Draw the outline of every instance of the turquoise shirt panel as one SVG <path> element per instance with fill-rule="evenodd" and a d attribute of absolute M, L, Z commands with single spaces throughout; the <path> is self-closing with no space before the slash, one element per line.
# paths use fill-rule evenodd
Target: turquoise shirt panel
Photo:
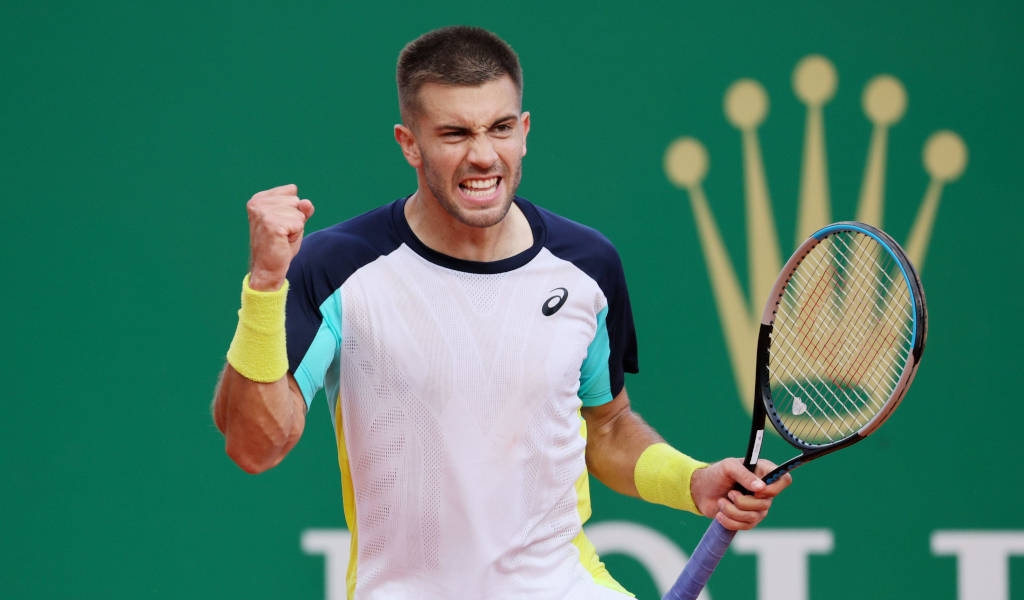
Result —
<path fill-rule="evenodd" d="M 580 370 L 580 385 L 577 394 L 584 406 L 599 406 L 612 400 L 609 369 L 610 343 L 606 320 L 608 310 L 607 306 L 597 314 L 597 327 L 594 338 L 589 345 L 587 353 Z"/>
<path fill-rule="evenodd" d="M 325 378 L 328 384 L 328 402 L 331 402 L 330 395 L 336 395 L 338 384 L 336 375 L 332 376 L 330 372 L 331 365 L 337 365 L 342 341 L 340 318 L 342 313 L 341 298 L 339 288 L 319 306 L 323 319 L 305 355 L 293 374 L 300 388 L 308 409 L 317 391 L 324 387 Z"/>

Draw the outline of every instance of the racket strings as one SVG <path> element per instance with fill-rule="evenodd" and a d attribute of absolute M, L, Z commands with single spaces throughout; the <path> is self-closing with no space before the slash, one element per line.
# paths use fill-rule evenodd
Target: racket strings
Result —
<path fill-rule="evenodd" d="M 773 404 L 782 423 L 793 435 L 812 444 L 833 442 L 857 431 L 883 410 L 898 382 L 913 340 L 913 309 L 908 288 L 897 261 L 871 237 L 856 232 L 840 232 L 829 236 L 816 245 L 791 274 L 778 303 L 773 329 L 769 368 L 773 393 Z"/>
<path fill-rule="evenodd" d="M 776 381 L 787 391 L 791 401 L 790 408 L 794 416 L 804 415 L 810 420 L 815 429 L 829 441 L 834 441 L 834 436 L 845 437 L 850 430 L 855 430 L 871 419 L 883 407 L 869 396 L 849 386 L 836 385 L 834 378 L 826 380 L 820 372 L 821 362 L 812 364 L 804 357 L 798 366 L 807 374 L 804 378 L 791 377 L 790 379 L 798 390 L 794 391 L 783 378 Z M 820 412 L 829 417 L 824 428 L 814 417 L 813 413 L 800 406 L 800 398 L 804 398 Z M 806 431 L 791 426 L 798 437 L 803 437 Z M 787 406 L 782 406 L 783 414 Z M 785 405 L 785 400 L 779 403 Z"/>
<path fill-rule="evenodd" d="M 863 363 L 873 355 L 869 352 L 862 352 L 854 361 L 852 367 L 847 366 L 842 368 L 836 361 L 841 345 L 848 345 L 848 339 L 858 337 L 849 335 L 849 327 L 844 329 L 837 327 L 834 318 L 829 318 L 829 324 L 831 332 L 824 341 L 819 338 L 804 344 L 804 350 L 810 349 L 820 358 L 819 362 L 827 365 L 827 373 L 833 387 L 843 390 L 842 396 L 833 394 L 837 404 L 842 405 L 846 413 L 846 421 L 856 411 L 860 417 L 857 421 L 868 419 L 875 412 L 865 413 L 860 406 L 866 400 L 870 401 L 870 397 L 865 398 L 864 394 L 858 393 L 853 384 L 859 384 L 864 374 L 863 369 L 857 369 L 857 365 Z M 830 265 L 824 272 L 818 268 L 819 284 L 809 296 L 809 301 L 820 303 L 822 282 L 827 282 L 839 290 L 846 285 L 846 280 Z M 853 304 L 853 309 L 846 308 L 844 315 L 863 318 L 868 305 L 862 298 L 860 302 Z M 837 331 L 846 331 L 847 340 L 840 344 L 834 339 Z M 800 332 L 806 337 L 809 325 L 805 320 Z M 827 402 L 835 416 L 844 417 L 835 408 L 831 402 Z M 817 379 L 819 384 L 828 384 L 819 375 Z M 866 346 L 869 350 L 878 344 L 869 342 Z M 830 316 L 834 316 L 836 303 L 830 312 Z M 864 339 L 855 339 L 856 343 L 864 344 Z M 800 312 L 802 319 L 806 316 L 806 310 Z M 875 404 L 875 408 L 880 408 L 881 404 Z M 857 264 L 853 273 L 857 274 Z M 855 407 L 850 410 L 850 403 Z"/>
<path fill-rule="evenodd" d="M 862 409 L 866 398 L 855 390 L 832 384 L 812 369 L 821 365 L 811 365 L 804 359 L 801 366 L 808 375 L 802 378 L 794 377 L 789 378 L 796 390 L 786 384 L 785 378 L 777 380 L 786 390 L 791 401 L 790 406 L 793 416 L 805 416 L 816 431 L 830 441 L 834 441 L 835 436 L 844 437 L 849 428 L 856 427 L 870 419 L 872 413 Z M 828 418 L 824 425 L 814 417 L 814 411 Z M 808 405 L 801 402 L 800 397 L 805 399 L 814 410 L 808 410 Z M 803 436 L 806 432 L 798 429 L 794 432 L 799 436 Z M 786 413 L 786 406 L 781 409 Z M 789 425 L 793 428 L 794 422 Z"/>
<path fill-rule="evenodd" d="M 802 378 L 790 377 L 789 382 L 798 389 L 796 393 L 784 379 L 774 379 L 773 384 L 781 385 L 787 393 L 782 400 L 775 403 L 784 413 L 788 411 L 795 416 L 805 415 L 824 438 L 834 442 L 833 436 L 845 437 L 843 432 L 849 428 L 836 425 L 853 418 L 858 422 L 870 420 L 870 415 L 864 412 L 860 407 L 864 399 L 860 397 L 851 398 L 847 390 L 831 385 L 812 370 L 817 366 L 804 359 L 799 366 L 809 375 Z M 821 415 L 831 413 L 831 417 L 825 422 L 826 427 L 821 425 L 811 412 L 801 405 L 801 398 L 805 398 Z M 791 428 L 797 436 L 802 437 L 806 432 L 802 429 Z M 822 408 L 822 404 L 829 408 L 828 413 Z M 838 404 L 844 412 L 836 408 Z M 784 400 L 788 395 L 789 403 Z M 829 395 L 834 402 L 829 401 Z"/>
<path fill-rule="evenodd" d="M 847 402 L 843 402 L 844 397 L 849 401 L 851 392 L 860 400 L 864 400 L 864 394 L 858 394 L 851 383 L 860 383 L 866 373 L 862 365 L 870 363 L 878 352 L 871 352 L 878 349 L 878 341 L 865 341 L 863 334 L 858 342 L 868 349 L 861 352 L 845 370 L 853 375 L 839 373 L 838 367 L 833 364 L 830 375 L 833 385 L 837 385 L 844 390 L 843 396 L 835 396 L 838 404 L 844 407 L 848 415 L 853 414 Z M 819 265 L 818 270 L 819 282 L 828 282 L 838 289 L 848 285 L 847 281 L 831 265 L 823 272 Z M 832 338 L 837 330 L 834 318 L 830 318 L 832 330 L 832 334 L 824 341 L 824 345 L 831 346 L 831 351 L 824 353 L 828 363 L 835 363 L 838 346 Z M 851 315 L 862 318 L 868 306 L 868 302 L 862 301 L 852 304 L 853 309 L 847 308 L 844 313 L 847 318 Z M 860 264 L 852 263 L 852 271 L 855 279 L 865 280 L 863 266 L 865 259 L 863 252 L 859 252 Z M 820 302 L 822 285 L 817 285 L 816 290 L 809 295 L 812 301 Z M 805 349 L 809 346 L 820 352 L 822 348 L 822 341 L 818 338 L 817 343 L 805 344 Z M 855 410 L 863 418 L 870 416 L 859 407 L 855 405 Z M 805 336 L 808 328 L 806 322 L 801 329 Z M 875 329 L 875 339 L 884 330 Z M 828 405 L 835 411 L 835 407 L 829 401 Z M 802 316 L 807 315 L 806 311 L 800 311 Z M 825 382 L 818 376 L 819 384 Z M 852 339 L 858 336 L 846 334 Z M 875 404 L 875 408 L 879 408 L 882 404 Z M 875 283 L 882 283 L 876 277 Z M 816 423 L 815 428 L 822 429 Z M 837 302 L 833 307 L 841 305 Z M 836 310 L 831 311 L 833 316 Z M 847 306 L 852 305 L 847 301 Z M 873 383 L 877 385 L 877 380 Z M 850 393 L 845 393 L 848 389 Z M 870 400 L 870 396 L 866 399 Z"/>
<path fill-rule="evenodd" d="M 810 361 L 808 357 L 812 355 L 819 357 L 817 364 L 824 363 L 828 365 L 832 365 L 828 372 L 831 378 L 833 386 L 843 390 L 845 398 L 853 404 L 863 417 L 869 417 L 858 409 L 864 398 L 859 395 L 854 402 L 846 392 L 856 390 L 851 385 L 838 385 L 836 374 L 836 369 L 834 365 L 836 355 L 840 345 L 833 340 L 837 332 L 842 330 L 833 318 L 827 324 L 827 329 L 831 332 L 823 343 L 817 340 L 813 340 L 803 345 L 802 366 L 808 368 Z M 865 307 L 863 303 L 852 312 L 848 312 L 845 314 L 862 315 Z M 806 336 L 807 327 L 801 327 L 800 334 Z M 841 397 L 835 396 L 840 404 L 844 404 Z M 820 383 L 826 383 L 819 375 L 818 379 Z M 823 346 L 832 348 L 826 352 Z M 823 354 L 825 358 L 821 359 Z"/>
<path fill-rule="evenodd" d="M 882 351 L 894 349 L 901 345 L 908 349 L 912 343 L 911 328 L 903 325 L 912 323 L 913 315 L 907 287 L 903 283 L 903 279 L 894 280 L 888 274 L 899 265 L 887 255 L 890 260 L 884 262 L 876 258 L 880 250 L 871 237 L 860 235 L 854 256 L 869 257 L 855 266 L 853 275 L 862 280 L 871 279 L 863 286 L 877 293 L 881 289 L 885 289 L 880 295 L 880 306 L 878 311 L 873 313 L 875 317 L 874 326 L 870 326 L 866 309 L 850 313 L 849 321 L 853 323 L 862 322 L 866 326 L 859 328 L 870 337 L 858 340 L 861 350 L 849 369 L 854 385 L 859 385 L 866 376 L 872 375 L 872 384 L 890 389 L 896 385 L 899 379 L 899 371 L 889 370 L 889 381 L 880 381 L 885 374 L 872 370 L 872 366 L 884 366 L 893 362 L 876 360 Z M 842 237 L 835 235 L 835 242 L 841 244 L 849 251 L 850 247 Z M 869 307 L 872 300 L 870 294 L 863 294 L 865 309 Z M 902 320 L 895 318 L 895 313 L 902 307 Z M 872 260 L 880 268 L 870 268 Z M 878 277 L 880 273 L 886 281 Z"/>
<path fill-rule="evenodd" d="M 819 399 L 830 408 L 833 413 L 834 417 L 826 421 L 824 426 L 815 418 L 814 413 L 806 411 L 802 413 L 806 415 L 807 419 L 827 441 L 834 441 L 833 434 L 841 437 L 840 433 L 834 425 L 835 418 L 839 417 L 839 413 L 828 401 L 824 396 L 819 396 L 818 390 L 810 391 L 798 380 L 794 380 L 800 389 L 800 395 L 796 394 L 785 382 L 779 382 L 789 395 L 799 401 L 800 396 L 806 397 L 810 403 L 820 412 L 824 412 L 819 403 Z M 801 438 L 805 437 L 807 427 L 802 427 L 800 431 L 795 431 L 794 434 Z M 832 390 L 827 390 L 833 393 L 833 396 L 839 401 Z M 832 433 L 828 433 L 831 429 Z"/>
<path fill-rule="evenodd" d="M 868 320 L 874 300 L 869 294 L 862 293 L 864 286 L 861 282 L 861 289 L 857 292 L 858 300 L 853 309 L 847 308 L 841 312 L 841 324 L 832 319 L 826 324 L 831 332 L 824 345 L 831 347 L 823 349 L 820 345 L 814 349 L 819 353 L 827 349 L 826 355 L 829 359 L 834 359 L 841 345 L 835 341 L 837 332 L 843 332 L 847 335 L 854 338 L 855 343 L 868 350 L 877 349 L 877 344 L 865 344 L 863 337 L 864 332 L 874 333 L 876 337 L 886 332 L 884 328 L 863 327 L 858 329 L 850 327 L 850 323 L 869 323 L 873 321 L 880 323 L 877 319 Z M 849 279 L 863 281 L 866 262 L 864 258 L 867 253 L 857 252 L 861 259 L 859 263 L 854 263 L 850 269 L 852 275 Z M 833 269 L 838 280 L 836 290 L 848 285 L 842 275 Z M 847 297 L 833 304 L 834 308 L 838 308 L 844 304 L 850 306 L 849 297 L 853 294 L 847 294 Z M 901 299 L 888 292 L 883 298 L 888 298 L 888 306 L 895 306 L 893 299 L 896 298 L 897 304 Z M 864 363 L 867 353 L 861 353 L 859 363 Z M 882 285 L 883 281 L 873 276 L 875 285 Z M 891 287 L 891 280 L 886 272 L 882 271 L 889 281 L 887 287 Z M 885 321 L 892 322 L 892 318 L 887 316 Z M 905 341 L 909 344 L 909 337 L 903 336 Z M 795 274 L 795 278 L 800 279 L 800 274 Z M 907 304 L 904 297 L 903 305 Z M 859 332 L 862 337 L 856 337 Z M 832 311 L 833 316 L 837 310 Z M 888 310 L 883 312 L 892 312 Z"/>
<path fill-rule="evenodd" d="M 859 408 L 862 398 L 851 398 L 849 392 L 845 389 L 829 385 L 822 377 L 817 363 L 812 363 L 807 353 L 793 347 L 788 336 L 777 336 L 776 343 L 782 343 L 782 352 L 789 352 L 796 363 L 790 365 L 788 372 L 799 370 L 810 375 L 802 378 L 791 377 L 790 381 L 796 392 L 783 378 L 777 381 L 787 392 L 780 404 L 785 405 L 785 396 L 791 401 L 789 407 L 794 414 L 805 414 L 821 435 L 830 440 L 841 432 L 835 430 L 833 423 L 845 417 L 855 416 L 854 411 L 860 413 L 860 419 L 868 416 Z M 814 417 L 814 413 L 800 406 L 800 397 L 806 398 L 821 414 L 831 413 L 831 417 L 826 423 L 830 428 L 823 427 Z M 777 356 L 778 352 L 772 351 Z"/>
<path fill-rule="evenodd" d="M 884 285 L 885 293 L 882 297 L 882 309 L 874 315 L 881 317 L 876 319 L 874 327 L 866 328 L 870 337 L 865 341 L 859 354 L 851 367 L 853 378 L 856 385 L 866 376 L 874 365 L 883 364 L 875 361 L 879 353 L 886 349 L 895 348 L 896 336 L 901 336 L 904 344 L 909 347 L 911 339 L 908 331 L 904 331 L 889 315 L 891 308 L 902 306 L 906 309 L 905 318 L 912 318 L 906 287 L 899 287 L 894 291 L 894 282 L 887 272 L 894 265 L 886 265 L 887 268 L 876 271 L 885 277 L 886 282 L 882 282 L 871 269 L 867 269 L 876 287 Z M 898 380 L 898 373 L 889 383 L 894 386 Z M 861 238 L 874 242 L 866 235 Z M 837 239 L 837 243 L 846 243 L 841 239 Z M 865 294 L 866 303 L 869 297 Z M 878 248 L 871 248 L 877 252 Z"/>
<path fill-rule="evenodd" d="M 887 293 L 882 296 L 882 300 L 888 299 L 888 305 L 894 309 L 902 308 L 904 312 L 904 319 L 912 317 L 912 308 L 908 295 L 908 289 L 903 278 L 894 279 L 889 275 L 890 271 L 895 271 L 898 267 L 898 263 L 890 258 L 882 269 L 871 269 L 869 265 L 865 270 L 873 279 L 875 285 L 884 286 Z M 910 328 L 895 327 L 901 324 L 887 311 L 883 311 L 882 315 L 887 322 L 894 326 L 894 330 L 903 336 L 905 341 L 908 345 L 912 343 Z M 871 238 L 861 235 L 858 244 L 859 254 L 866 254 L 862 247 L 868 246 L 873 254 L 877 255 L 879 249 Z M 849 245 L 841 238 L 836 236 L 835 242 L 843 244 L 844 248 L 849 251 Z M 880 275 L 885 278 L 884 283 L 878 276 Z"/>
<path fill-rule="evenodd" d="M 859 252 L 855 255 L 862 259 L 853 265 L 849 278 L 861 286 L 856 292 L 856 300 L 853 309 L 846 309 L 842 314 L 842 323 L 831 322 L 827 324 L 832 331 L 826 344 L 832 347 L 825 355 L 827 362 L 834 365 L 840 347 L 839 343 L 831 343 L 839 331 L 853 339 L 853 345 L 861 349 L 852 362 L 840 370 L 839 365 L 835 365 L 832 374 L 840 379 L 836 384 L 848 387 L 859 386 L 866 375 L 869 367 L 875 363 L 874 359 L 883 347 L 891 347 L 897 330 L 882 325 L 891 319 L 882 320 L 874 319 L 875 327 L 868 326 L 856 328 L 849 325 L 859 323 L 870 325 L 872 309 L 877 303 L 875 298 L 870 294 L 864 293 L 867 278 L 864 273 L 867 262 L 867 253 Z M 879 278 L 872 276 L 875 286 L 884 284 Z M 888 305 L 893 305 L 894 296 L 887 293 Z M 887 288 L 891 288 L 892 281 L 888 274 L 882 271 L 888 280 Z M 839 275 L 840 285 L 846 284 L 844 279 Z M 818 354 L 822 353 L 824 348 L 814 348 Z M 904 340 L 909 344 L 909 337 L 904 336 Z M 883 335 L 890 339 L 880 339 Z M 876 378 L 872 383 L 879 384 Z M 895 384 L 898 377 L 890 383 Z"/>

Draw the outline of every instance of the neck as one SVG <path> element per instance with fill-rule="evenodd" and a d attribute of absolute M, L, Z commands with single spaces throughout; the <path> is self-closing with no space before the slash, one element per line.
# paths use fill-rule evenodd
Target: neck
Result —
<path fill-rule="evenodd" d="M 475 227 L 462 223 L 454 217 L 427 191 L 422 187 L 406 201 L 404 212 L 406 219 L 415 235 L 423 244 L 436 251 L 455 258 L 479 262 L 490 262 L 505 259 L 529 249 L 533 244 L 533 232 L 526 217 L 514 202 L 503 219 L 491 227 Z"/>

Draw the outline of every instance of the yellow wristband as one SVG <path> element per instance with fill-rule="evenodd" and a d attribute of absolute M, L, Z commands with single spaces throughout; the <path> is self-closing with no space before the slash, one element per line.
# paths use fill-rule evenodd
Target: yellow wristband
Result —
<path fill-rule="evenodd" d="M 235 370 L 252 381 L 267 383 L 280 380 L 288 370 L 288 363 L 285 332 L 285 308 L 288 286 L 287 279 L 279 290 L 270 292 L 253 290 L 249 285 L 249 274 L 244 277 L 237 329 L 227 354 L 227 360 Z"/>
<path fill-rule="evenodd" d="M 661 504 L 674 508 L 700 514 L 691 496 L 690 483 L 693 472 L 708 465 L 683 454 L 666 443 L 656 443 L 646 448 L 637 461 L 634 471 L 634 481 L 640 497 L 649 502 Z"/>

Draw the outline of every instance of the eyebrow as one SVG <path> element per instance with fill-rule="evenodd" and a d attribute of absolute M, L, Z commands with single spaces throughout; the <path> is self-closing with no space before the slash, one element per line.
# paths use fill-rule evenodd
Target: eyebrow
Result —
<path fill-rule="evenodd" d="M 435 128 L 435 131 L 468 131 L 469 128 L 459 125 L 449 125 L 441 125 Z M 507 121 L 516 119 L 518 115 L 512 114 L 498 118 L 489 127 L 489 129 Z"/>

